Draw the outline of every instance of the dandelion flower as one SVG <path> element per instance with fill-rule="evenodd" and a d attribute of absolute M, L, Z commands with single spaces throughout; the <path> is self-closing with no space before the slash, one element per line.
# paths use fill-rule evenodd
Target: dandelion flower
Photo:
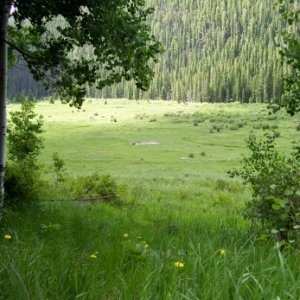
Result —
<path fill-rule="evenodd" d="M 9 240 L 13 239 L 11 238 L 13 237 L 9 234 L 5 234 L 4 237 L 4 239 Z"/>
<path fill-rule="evenodd" d="M 184 268 L 184 266 L 185 266 L 183 262 L 179 261 L 175 262 L 175 267 L 179 268 L 180 269 Z"/>
<path fill-rule="evenodd" d="M 92 254 L 91 253 L 90 258 L 95 259 L 97 258 L 97 255 L 96 254 Z"/>
<path fill-rule="evenodd" d="M 226 253 L 225 249 L 220 249 L 219 252 L 220 256 L 225 256 L 226 254 Z"/>
<path fill-rule="evenodd" d="M 129 234 L 128 233 L 124 233 L 123 236 L 124 238 L 128 238 Z"/>
<path fill-rule="evenodd" d="M 145 249 L 149 248 L 149 245 L 146 243 L 143 244 L 143 245 Z"/>

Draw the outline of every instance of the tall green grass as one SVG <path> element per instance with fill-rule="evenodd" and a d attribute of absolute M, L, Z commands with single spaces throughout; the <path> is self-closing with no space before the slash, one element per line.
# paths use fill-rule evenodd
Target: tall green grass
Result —
<path fill-rule="evenodd" d="M 225 216 L 221 212 L 213 214 L 200 213 L 190 216 L 184 215 L 174 207 L 146 206 L 139 205 L 118 207 L 107 204 L 85 205 L 56 204 L 46 206 L 38 211 L 6 214 L 3 233 L 10 233 L 13 237 L 12 241 L 2 240 L 0 245 L 1 255 L 0 287 L 2 299 L 299 299 L 300 291 L 299 254 L 294 252 L 280 253 L 272 243 L 268 244 L 257 241 L 242 220 L 237 216 Z M 180 261 L 185 266 L 180 269 L 174 265 Z M 220 249 L 225 249 L 225 255 L 221 255 Z M 144 248 L 144 241 L 148 244 L 148 248 Z M 97 258 L 90 258 L 93 253 Z"/>
<path fill-rule="evenodd" d="M 295 128 L 295 122 L 282 113 L 271 119 L 264 105 L 214 104 L 180 104 L 168 102 L 149 102 L 107 101 L 86 103 L 83 111 L 76 111 L 59 104 L 39 103 L 38 112 L 44 114 L 46 123 L 45 140 L 46 146 L 41 156 L 45 178 L 49 182 L 42 194 L 44 199 L 36 209 L 6 212 L 0 230 L 0 299 L 187 299 L 300 299 L 300 256 L 297 250 L 278 251 L 274 242 L 261 242 L 241 215 L 244 202 L 250 200 L 251 190 L 240 182 L 229 179 L 226 173 L 228 169 L 239 165 L 241 155 L 247 151 L 243 142 L 252 130 L 262 136 L 264 124 L 276 125 L 281 134 L 278 139 L 278 145 L 283 152 L 291 150 L 291 140 L 298 137 L 299 133 Z M 111 173 L 123 187 L 118 201 L 98 203 L 72 201 L 70 179 L 57 186 L 51 160 L 52 152 L 58 152 L 66 161 L 69 177 L 91 174 L 96 171 L 102 174 Z M 157 141 L 158 145 L 135 145 L 134 142 Z M 12 240 L 3 239 L 5 234 L 11 234 Z M 185 267 L 177 268 L 175 262 L 181 262 Z"/>

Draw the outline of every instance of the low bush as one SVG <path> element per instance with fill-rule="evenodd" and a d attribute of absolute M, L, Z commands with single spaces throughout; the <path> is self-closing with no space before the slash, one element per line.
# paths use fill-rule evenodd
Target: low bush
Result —
<path fill-rule="evenodd" d="M 280 131 L 274 131 L 274 137 L 276 138 L 280 137 L 281 134 Z"/>
<path fill-rule="evenodd" d="M 212 128 L 212 129 L 217 131 L 218 133 L 223 127 L 223 125 L 221 124 L 214 124 Z"/>
<path fill-rule="evenodd" d="M 39 199 L 40 191 L 43 185 L 38 169 L 33 169 L 30 165 L 12 162 L 11 162 L 6 165 L 5 182 L 5 198 L 4 205 L 15 208 L 22 208 L 30 206 L 36 205 Z"/>
<path fill-rule="evenodd" d="M 300 227 L 300 191 L 299 187 L 300 177 L 300 153 L 299 148 L 289 156 L 279 152 L 275 148 L 275 134 L 267 132 L 263 140 L 259 140 L 252 134 L 247 141 L 248 148 L 251 152 L 250 156 L 243 159 L 243 166 L 241 170 L 236 170 L 229 172 L 233 176 L 241 176 L 245 183 L 251 184 L 252 190 L 252 199 L 248 202 L 244 211 L 244 215 L 251 220 L 253 225 L 261 231 L 264 232 L 264 236 L 272 236 L 283 245 L 294 242 L 298 235 L 298 231 Z"/>
<path fill-rule="evenodd" d="M 54 172 L 55 172 L 56 181 L 56 185 L 57 184 L 64 181 L 64 177 L 66 169 L 65 168 L 65 161 L 61 158 L 59 156 L 57 152 L 54 152 L 52 156 Z"/>
<path fill-rule="evenodd" d="M 271 128 L 270 124 L 263 124 L 262 127 L 263 130 L 269 130 Z"/>
<path fill-rule="evenodd" d="M 99 175 L 97 172 L 89 176 L 81 176 L 76 179 L 74 185 L 73 193 L 75 198 L 84 200 L 91 199 L 113 199 L 118 196 L 118 186 L 114 178 L 110 175 Z"/>
<path fill-rule="evenodd" d="M 238 130 L 240 127 L 239 126 L 235 124 L 236 125 L 232 125 L 228 128 L 233 131 L 235 130 Z"/>
<path fill-rule="evenodd" d="M 158 120 L 156 118 L 152 118 L 148 121 L 151 122 L 156 122 Z"/>

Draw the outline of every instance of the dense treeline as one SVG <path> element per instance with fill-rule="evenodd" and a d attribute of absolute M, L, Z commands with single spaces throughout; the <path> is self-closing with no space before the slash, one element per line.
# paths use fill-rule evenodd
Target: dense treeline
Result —
<path fill-rule="evenodd" d="M 115 86 L 104 88 L 101 92 L 91 87 L 89 91 L 91 97 L 118 98 L 124 97 L 131 99 L 139 98 L 162 99 L 173 99 L 179 101 L 232 101 L 237 100 L 243 102 L 263 102 L 279 98 L 281 94 L 281 88 L 282 66 L 278 63 L 275 42 L 276 33 L 282 26 L 273 5 L 274 0 L 172 0 L 168 1 L 158 0 L 148 0 L 148 4 L 154 7 L 155 11 L 150 21 L 154 33 L 166 48 L 159 62 L 154 68 L 156 74 L 148 92 L 141 93 L 135 87 L 133 82 L 123 82 Z M 29 74 L 21 65 L 17 65 L 10 73 L 10 98 L 23 89 L 25 93 L 38 97 L 46 95 L 45 91 L 34 84 Z M 74 53 L 75 57 L 81 55 L 89 55 L 89 49 L 81 49 Z"/>

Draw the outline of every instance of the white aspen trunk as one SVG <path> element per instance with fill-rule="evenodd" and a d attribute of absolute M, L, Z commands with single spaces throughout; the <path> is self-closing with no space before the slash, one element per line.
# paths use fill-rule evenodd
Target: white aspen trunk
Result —
<path fill-rule="evenodd" d="M 2 217 L 2 210 L 4 202 L 4 180 L 5 170 L 6 148 L 6 133 L 7 129 L 6 110 L 7 88 L 7 46 L 6 42 L 7 38 L 7 30 L 9 14 L 11 5 L 11 1 L 9 0 L 4 1 L 2 0 L 0 6 L 0 222 Z"/>

